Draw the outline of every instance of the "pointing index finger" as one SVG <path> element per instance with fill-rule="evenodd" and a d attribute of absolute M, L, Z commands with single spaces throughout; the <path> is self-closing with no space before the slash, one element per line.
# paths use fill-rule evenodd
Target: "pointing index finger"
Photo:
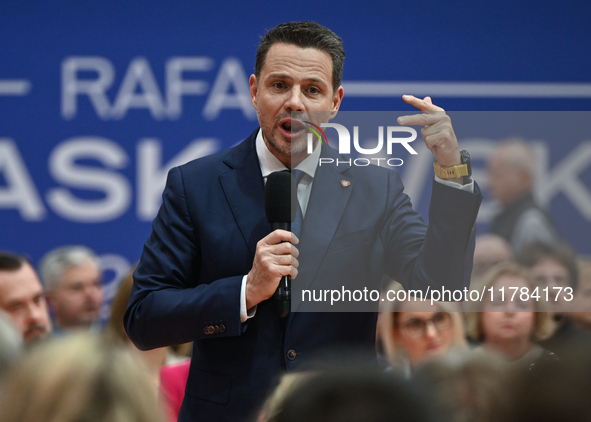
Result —
<path fill-rule="evenodd" d="M 424 112 L 437 111 L 443 110 L 440 107 L 436 106 L 432 103 L 431 98 L 428 96 L 423 99 L 421 99 L 411 95 L 403 95 L 402 98 L 406 103 L 411 105 Z"/>
<path fill-rule="evenodd" d="M 424 113 L 420 114 L 410 115 L 404 116 L 400 116 L 397 120 L 398 123 L 402 125 L 417 125 L 428 126 L 437 123 L 441 118 L 441 113 L 445 113 L 443 109 L 433 104 L 430 97 L 426 97 L 423 99 L 418 98 L 411 95 L 405 95 L 401 98 L 407 103 L 415 107 Z"/>

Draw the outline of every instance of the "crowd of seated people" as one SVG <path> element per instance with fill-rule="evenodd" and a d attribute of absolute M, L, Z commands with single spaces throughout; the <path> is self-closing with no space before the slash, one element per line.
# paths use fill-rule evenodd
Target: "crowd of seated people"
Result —
<path fill-rule="evenodd" d="M 388 302 L 380 312 L 376 340 L 378 358 L 362 364 L 338 363 L 325 367 L 318 365 L 282 376 L 256 414 L 243 416 L 251 421 L 403 421 L 588 420 L 591 389 L 591 264 L 562 243 L 530 243 L 514 256 L 505 240 L 486 234 L 477 240 L 471 289 L 486 293 L 478 300 L 439 302 L 409 295 L 394 295 L 405 299 Z M 41 262 L 39 277 L 34 264 L 24 256 L 0 251 L 0 420 L 9 422 L 30 421 L 175 421 L 180 409 L 190 365 L 190 350 L 165 348 L 141 352 L 129 341 L 122 324 L 133 280 L 133 267 L 119 283 L 117 293 L 111 302 L 108 321 L 100 322 L 99 309 L 104 305 L 99 258 L 87 248 L 76 246 L 50 251 Z M 394 281 L 384 288 L 398 293 L 405 290 Z M 533 296 L 533 291 L 569 293 Z"/>
<path fill-rule="evenodd" d="M 100 260 L 94 252 L 84 246 L 67 246 L 49 252 L 40 262 L 41 279 L 33 264 L 24 256 L 8 252 L 0 252 L 0 413 L 2 421 L 121 421 L 176 421 L 188 374 L 190 345 L 180 345 L 141 352 L 131 343 L 123 327 L 123 318 L 133 281 L 132 270 L 119 282 L 116 294 L 110 304 L 109 319 L 103 323 L 99 319 L 104 302 Z M 136 404 L 129 402 L 129 409 L 125 410 L 125 397 L 102 403 L 105 409 L 96 409 L 89 404 L 92 394 L 132 394 L 133 385 L 141 381 Z M 44 358 L 51 370 L 46 370 L 47 376 L 36 379 L 34 375 Z M 75 392 L 65 385 L 77 373 L 87 376 L 80 379 Z M 70 406 L 69 402 L 73 396 L 82 401 L 81 394 L 90 391 L 91 395 L 78 406 Z M 101 360 L 115 359 L 111 366 L 89 366 Z M 24 402 L 31 402 L 30 409 L 17 412 L 17 407 Z M 148 411 L 138 409 L 141 401 L 149 401 Z M 90 390 L 98 383 L 112 391 Z M 84 415 L 85 405 L 89 406 L 88 415 Z M 149 391 L 150 395 L 143 394 L 141 389 Z M 112 369 L 120 374 L 107 373 Z M 153 403 L 159 403 L 154 411 Z M 101 350 L 95 349 L 100 342 Z"/>

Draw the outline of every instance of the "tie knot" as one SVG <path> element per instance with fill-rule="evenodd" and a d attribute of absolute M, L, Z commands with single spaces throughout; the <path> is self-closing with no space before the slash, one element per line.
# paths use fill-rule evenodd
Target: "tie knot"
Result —
<path fill-rule="evenodd" d="M 296 186 L 299 185 L 300 182 L 306 174 L 304 171 L 295 169 L 293 170 L 291 170 L 291 172 L 294 177 Z"/>

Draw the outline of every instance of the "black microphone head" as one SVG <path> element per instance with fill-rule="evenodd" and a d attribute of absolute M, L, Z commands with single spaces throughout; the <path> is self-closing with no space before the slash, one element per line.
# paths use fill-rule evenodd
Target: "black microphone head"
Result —
<path fill-rule="evenodd" d="M 275 223 L 290 223 L 294 221 L 297 210 L 297 197 L 295 181 L 291 173 L 287 171 L 272 172 L 268 177 L 265 188 L 265 209 L 267 221 L 272 224 Z"/>

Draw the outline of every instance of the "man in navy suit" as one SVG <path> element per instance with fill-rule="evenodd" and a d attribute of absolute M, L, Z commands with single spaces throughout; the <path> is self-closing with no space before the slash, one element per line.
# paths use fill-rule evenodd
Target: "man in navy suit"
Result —
<path fill-rule="evenodd" d="M 226 151 L 185 164 L 170 171 L 161 207 L 136 272 L 125 323 L 129 336 L 139 348 L 146 349 L 191 341 L 195 343 L 185 397 L 178 420 L 236 421 L 246 419 L 259 404 L 278 375 L 313 360 L 330 346 L 333 356 L 352 347 L 371 347 L 375 341 L 376 312 L 292 312 L 285 318 L 280 317 L 272 297 L 282 276 L 290 275 L 295 289 L 323 287 L 326 280 L 377 282 L 385 275 L 400 281 L 407 288 L 423 289 L 444 285 L 448 289 L 462 289 L 469 284 L 473 246 L 473 229 L 481 198 L 477 186 L 469 179 L 436 180 L 433 187 L 429 228 L 412 208 L 397 172 L 374 166 L 360 168 L 342 163 L 345 158 L 325 145 L 316 144 L 313 154 L 307 154 L 305 131 L 298 128 L 306 118 L 318 125 L 336 116 L 345 91 L 340 86 L 344 54 L 340 37 L 315 22 L 293 22 L 271 29 L 259 44 L 254 75 L 250 77 L 250 95 L 261 125 L 244 142 Z M 285 169 L 298 169 L 305 174 L 298 186 L 298 200 L 305 218 L 299 238 L 287 231 L 271 229 L 264 212 L 264 188 L 268 174 Z M 398 119 L 400 124 L 425 126 L 421 134 L 440 165 L 446 168 L 461 164 L 461 156 L 449 117 L 429 100 L 406 96 L 402 98 L 423 113 Z M 295 293 L 291 310 L 301 310 L 306 306 Z M 333 158 L 334 164 L 318 165 L 320 158 Z M 298 112 L 302 119 L 292 119 L 292 112 Z"/>

